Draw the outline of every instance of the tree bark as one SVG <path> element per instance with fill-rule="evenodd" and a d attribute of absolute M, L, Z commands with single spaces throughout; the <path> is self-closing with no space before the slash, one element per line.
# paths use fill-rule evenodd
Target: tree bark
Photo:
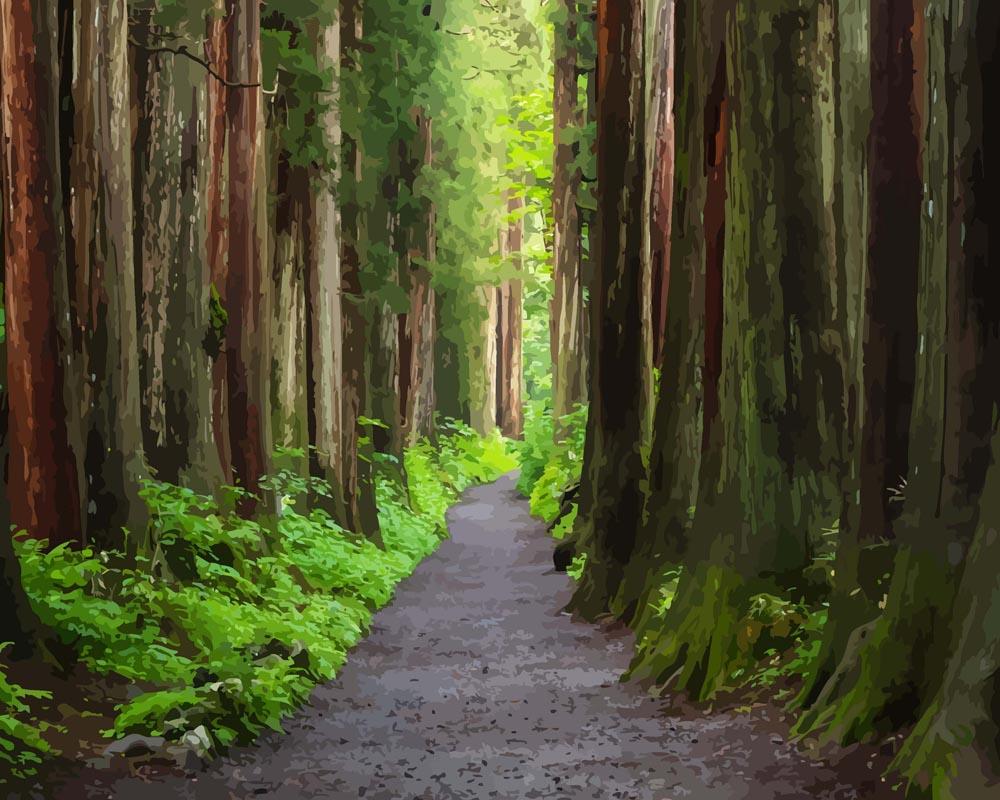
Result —
<path fill-rule="evenodd" d="M 523 404 L 522 391 L 523 377 L 522 354 L 522 280 L 515 278 L 504 280 L 499 289 L 498 330 L 498 425 L 505 436 L 516 439 L 523 435 Z M 521 252 L 523 248 L 524 222 L 520 214 L 524 204 L 522 198 L 512 195 L 508 202 L 508 210 L 514 219 L 510 219 L 507 237 L 508 253 L 515 271 L 521 272 L 522 268 Z"/>
<path fill-rule="evenodd" d="M 674 152 L 674 98 L 675 90 L 674 67 L 676 44 L 675 8 L 677 0 L 660 0 L 655 5 L 656 16 L 651 63 L 652 73 L 649 146 L 652 165 L 652 184 L 650 188 L 650 251 L 649 255 L 652 281 L 653 364 L 662 369 L 666 344 L 667 312 L 670 270 L 670 248 L 673 207 L 675 161 Z"/>
<path fill-rule="evenodd" d="M 0 641 L 10 643 L 10 648 L 4 651 L 4 656 L 17 660 L 31 658 L 36 652 L 40 622 L 31 607 L 21 581 L 21 567 L 13 545 L 9 505 L 4 501 L 0 506 L 0 608 L 5 609 L 0 619 Z M 4 387 L 0 387 L 0 486 L 6 486 L 6 465 L 8 461 L 7 432 L 7 395 Z M 0 367 L 6 367 L 5 359 L 0 356 Z M 5 347 L 0 341 L 0 352 Z"/>
<path fill-rule="evenodd" d="M 420 197 L 421 212 L 417 224 L 410 227 L 409 282 L 410 309 L 400 320 L 400 413 L 404 444 L 411 447 L 422 437 L 432 435 L 435 405 L 434 390 L 434 355 L 436 335 L 436 294 L 432 285 L 430 268 L 436 257 L 435 209 L 427 197 Z M 432 121 L 423 110 L 417 116 L 419 159 L 424 168 L 433 164 L 433 134 Z"/>
<path fill-rule="evenodd" d="M 2 47 L 4 221 L 6 270 L 5 296 L 8 373 L 10 455 L 7 492 L 12 525 L 54 545 L 82 540 L 77 459 L 71 445 L 64 358 L 69 339 L 68 327 L 61 321 L 69 308 L 63 205 L 57 123 L 58 73 L 56 57 L 56 3 L 3 0 L 0 4 Z"/>
<path fill-rule="evenodd" d="M 587 567 L 570 607 L 591 618 L 605 611 L 617 593 L 626 564 L 632 554 L 642 503 L 640 484 L 644 472 L 641 451 L 644 409 L 640 397 L 643 382 L 642 277 L 642 217 L 645 168 L 644 137 L 644 12 L 642 0 L 621 1 L 599 0 L 597 80 L 598 120 L 597 161 L 600 192 L 598 271 L 596 287 L 591 397 L 577 525 L 588 556 Z"/>
<path fill-rule="evenodd" d="M 286 122 L 281 112 L 272 115 L 273 151 L 278 156 L 271 175 L 274 211 L 270 258 L 271 264 L 270 278 L 273 301 L 271 309 L 272 344 L 270 373 L 273 442 L 276 452 L 283 451 L 283 465 L 297 473 L 305 473 L 308 460 L 291 454 L 307 450 L 309 442 L 308 418 L 306 396 L 306 298 L 307 264 L 310 260 L 313 218 L 309 170 L 304 166 L 290 163 L 291 155 L 280 143 L 281 131 Z"/>
<path fill-rule="evenodd" d="M 257 88 L 235 87 L 229 92 L 227 113 L 228 159 L 228 269 L 225 300 L 228 319 L 226 334 L 227 407 L 234 478 L 247 495 L 238 502 L 241 514 L 251 515 L 263 500 L 265 511 L 273 511 L 274 498 L 267 497 L 259 482 L 270 470 L 271 442 L 271 419 L 269 398 L 270 316 L 269 278 L 265 270 L 266 238 L 266 182 L 264 172 L 262 92 Z M 259 84 L 261 79 L 259 0 L 227 0 L 228 79 L 239 84 Z"/>
<path fill-rule="evenodd" d="M 577 123 L 578 109 L 577 65 L 577 43 L 578 24 L 575 0 L 561 0 L 560 12 L 566 15 L 565 28 L 557 25 L 553 108 L 555 145 L 553 177 L 554 258 L 553 271 L 554 294 L 550 308 L 551 342 L 553 370 L 553 416 L 557 421 L 556 436 L 564 435 L 558 420 L 573 411 L 576 405 L 585 400 L 585 393 L 582 259 L 577 201 L 582 176 L 575 161 L 578 147 L 569 131 Z"/>
<path fill-rule="evenodd" d="M 228 183 L 227 109 L 230 89 L 220 80 L 210 80 L 208 86 L 208 122 L 207 127 L 209 171 L 206 199 L 208 218 L 208 254 L 210 266 L 212 316 L 215 329 L 224 338 L 229 316 L 225 310 L 228 278 L 228 256 L 229 242 L 228 219 Z M 212 409 L 211 420 L 213 436 L 226 481 L 232 479 L 232 459 L 230 443 L 226 376 L 227 372 L 226 347 L 221 342 L 212 359 Z M 222 79 L 227 81 L 228 69 L 228 31 L 224 0 L 214 0 L 212 12 L 208 17 L 207 28 L 206 55 Z"/>
<path fill-rule="evenodd" d="M 912 53 L 928 55 L 905 63 L 916 63 L 916 94 L 926 98 L 926 137 L 921 148 L 926 200 L 916 284 L 915 382 L 908 452 L 909 471 L 894 529 L 899 547 L 889 585 L 882 587 L 884 612 L 855 635 L 862 645 L 845 651 L 839 666 L 824 685 L 803 724 L 804 730 L 822 726 L 826 737 L 848 742 L 862 739 L 912 723 L 922 712 L 934 716 L 933 704 L 956 653 L 956 630 L 964 637 L 984 622 L 977 609 L 972 611 L 960 587 L 968 574 L 973 585 L 985 586 L 968 554 L 978 527 L 978 508 L 993 509 L 982 490 L 988 475 L 999 397 L 994 370 L 1000 350 L 1000 311 L 986 299 L 996 296 L 1000 283 L 989 257 L 997 224 L 996 182 L 1000 177 L 988 153 L 997 132 L 984 108 L 988 88 L 997 76 L 995 57 L 1000 16 L 993 6 L 965 3 L 958 7 L 931 1 L 914 19 L 928 22 L 905 31 L 898 17 L 897 41 L 914 35 Z M 944 749 L 920 753 L 916 762 L 899 764 L 914 776 L 930 762 L 945 773 Z M 899 126 L 894 134 L 907 140 L 912 134 L 909 126 Z M 882 206 L 892 220 L 901 209 Z M 889 141 L 873 157 L 892 152 Z M 920 99 L 909 106 L 918 111 L 925 106 Z M 892 49 L 897 58 L 907 47 Z M 915 733 L 917 744 L 927 731 Z M 873 70 L 874 87 L 880 76 Z"/>
<path fill-rule="evenodd" d="M 497 341 L 498 299 L 496 286 L 482 285 L 471 288 L 472 302 L 478 313 L 478 333 L 467 345 L 465 357 L 468 365 L 471 426 L 479 435 L 487 435 L 497 427 Z"/>
<path fill-rule="evenodd" d="M 739 623 L 754 592 L 780 592 L 799 581 L 810 552 L 806 535 L 840 512 L 843 451 L 844 367 L 842 289 L 829 265 L 835 258 L 835 228 L 823 180 L 820 154 L 832 146 L 834 131 L 825 124 L 822 91 L 829 65 L 821 32 L 826 15 L 823 0 L 794 0 L 765 6 L 740 0 L 729 15 L 722 3 L 714 9 L 729 23 L 724 54 L 728 67 L 715 81 L 729 101 L 731 124 L 709 124 L 718 147 L 725 149 L 726 185 L 721 224 L 725 245 L 719 277 L 722 305 L 706 311 L 706 329 L 711 331 L 714 314 L 721 313 L 717 410 L 706 388 L 699 494 L 686 568 L 657 643 L 642 653 L 639 672 L 662 678 L 674 676 L 678 686 L 701 698 L 711 697 L 742 658 L 737 642 Z M 705 215 L 706 239 L 715 238 L 710 185 Z M 723 157 L 708 147 L 710 174 Z M 710 298 L 713 280 L 710 266 L 705 284 Z M 772 130 L 773 143 L 759 134 Z"/>
<path fill-rule="evenodd" d="M 199 64 L 169 55 L 149 57 L 147 84 L 142 92 L 147 131 L 135 179 L 140 183 L 140 269 L 142 313 L 139 326 L 143 432 L 147 457 L 158 479 L 186 486 L 201 494 L 212 494 L 224 479 L 212 428 L 212 364 L 223 344 L 211 317 L 211 272 L 207 218 L 212 211 L 205 205 L 211 168 L 210 155 L 202 134 L 208 123 L 208 96 L 212 79 Z M 181 35 L 200 30 L 200 19 L 174 30 Z"/>
<path fill-rule="evenodd" d="M 343 489 L 345 479 L 343 453 L 344 434 L 343 377 L 343 317 L 341 293 L 340 218 L 337 190 L 340 174 L 341 123 L 340 118 L 340 22 L 338 13 L 328 25 L 324 25 L 317 38 L 317 63 L 333 74 L 330 94 L 323 98 L 327 104 L 320 120 L 328 150 L 327 155 L 331 167 L 312 176 L 312 243 L 307 264 L 307 335 L 309 339 L 307 369 L 309 440 L 314 446 L 311 456 L 312 473 L 330 483 L 334 497 L 319 501 L 336 519 L 345 520 Z"/>
<path fill-rule="evenodd" d="M 915 376 L 914 355 L 917 349 L 916 291 L 920 245 L 920 208 L 921 200 L 920 147 L 914 117 L 916 92 L 913 41 L 915 21 L 914 0 L 873 0 L 870 11 L 872 118 L 868 154 L 869 216 L 868 269 L 866 297 L 868 337 L 864 349 L 865 422 L 862 435 L 865 455 L 861 463 L 860 534 L 867 541 L 893 537 L 894 508 L 891 504 L 892 490 L 899 490 L 908 472 L 909 429 Z"/>
<path fill-rule="evenodd" d="M 78 0 L 75 11 L 76 71 L 73 82 L 74 144 L 70 167 L 72 191 L 74 322 L 79 327 L 82 350 L 80 361 L 84 381 L 80 411 L 84 424 L 84 461 L 86 473 L 87 538 L 103 547 L 122 547 L 124 528 L 139 536 L 144 530 L 147 511 L 137 491 L 146 475 L 141 436 L 133 226 L 131 137 L 128 55 L 128 12 L 125 0 L 102 3 L 91 0 Z"/>
<path fill-rule="evenodd" d="M 361 284 L 360 245 L 365 233 L 356 189 L 365 177 L 362 171 L 362 145 L 353 131 L 343 130 L 342 162 L 353 189 L 343 194 L 341 265 L 344 330 L 344 406 L 343 413 L 345 438 L 342 450 L 344 461 L 344 490 L 347 514 L 344 522 L 346 527 L 380 541 L 370 452 L 362 455 L 361 448 L 371 451 L 370 438 L 366 445 L 361 438 L 362 430 L 371 426 L 361 424 L 361 417 L 370 415 L 370 402 L 367 371 L 367 354 L 368 322 L 366 316 L 366 301 Z M 359 56 L 361 46 L 363 0 L 344 0 L 341 6 L 342 73 L 345 82 L 356 81 L 361 68 Z"/>
<path fill-rule="evenodd" d="M 708 242 L 703 221 L 711 175 L 714 189 L 721 152 L 715 143 L 724 119 L 723 97 L 709 94 L 718 59 L 718 46 L 708 46 L 712 39 L 702 33 L 703 20 L 693 9 L 691 0 L 679 0 L 671 20 L 671 30 L 664 33 L 676 41 L 676 55 L 683 79 L 675 89 L 660 91 L 661 100 L 676 97 L 676 110 L 659 111 L 677 117 L 677 185 L 681 187 L 676 204 L 670 203 L 674 219 L 665 231 L 656 224 L 665 208 L 658 206 L 652 223 L 655 254 L 658 234 L 671 236 L 661 254 L 674 262 L 664 267 L 664 275 L 671 274 L 673 283 L 665 325 L 659 399 L 655 413 L 643 517 L 637 532 L 638 545 L 612 610 L 635 623 L 641 636 L 653 607 L 646 598 L 660 589 L 656 575 L 665 565 L 679 563 L 687 547 L 690 511 L 695 499 L 702 444 L 701 413 L 704 394 L 706 287 Z M 672 128 L 667 149 L 673 157 Z M 708 154 L 710 149 L 716 155 L 710 166 Z M 712 120 L 708 127 L 701 123 L 706 119 Z"/>

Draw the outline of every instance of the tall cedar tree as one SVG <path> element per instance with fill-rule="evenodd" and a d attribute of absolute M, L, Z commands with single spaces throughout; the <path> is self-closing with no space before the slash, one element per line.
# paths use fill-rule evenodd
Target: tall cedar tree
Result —
<path fill-rule="evenodd" d="M 228 185 L 228 270 L 224 303 L 227 312 L 226 343 L 227 414 L 234 480 L 247 493 L 238 504 L 242 513 L 253 514 L 260 501 L 265 499 L 265 511 L 274 498 L 266 499 L 260 480 L 270 472 L 271 432 L 268 375 L 270 356 L 270 316 L 269 277 L 265 271 L 266 237 L 266 190 L 264 167 L 260 45 L 260 0 L 228 0 L 226 21 L 228 41 L 227 78 L 233 85 L 228 92 L 227 125 Z"/>
<path fill-rule="evenodd" d="M 77 459 L 72 447 L 67 397 L 71 396 L 64 356 L 70 334 L 63 322 L 69 313 L 68 284 L 57 115 L 58 87 L 56 2 L 5 0 L 0 5 L 0 31 L 3 37 L 3 148 L 6 335 L 7 339 L 10 452 L 7 491 L 12 525 L 52 544 L 81 541 L 83 532 Z"/>
<path fill-rule="evenodd" d="M 642 218 L 645 163 L 643 139 L 644 117 L 643 57 L 644 11 L 641 0 L 600 0 L 597 9 L 597 111 L 598 119 L 597 156 L 600 205 L 598 212 L 599 247 L 594 299 L 592 390 L 577 527 L 589 562 L 570 607 L 591 618 L 607 610 L 618 589 L 632 551 L 642 506 L 641 481 L 644 469 L 640 448 L 642 428 L 642 403 L 638 392 L 622 391 L 622 387 L 642 386 Z"/>
<path fill-rule="evenodd" d="M 344 387 L 343 394 L 344 440 L 342 450 L 344 465 L 345 518 L 339 521 L 349 529 L 364 533 L 376 540 L 380 539 L 371 465 L 370 443 L 362 432 L 371 426 L 362 425 L 361 418 L 370 414 L 370 392 L 367 372 L 368 356 L 368 326 L 364 294 L 361 283 L 360 238 L 363 234 L 362 213 L 356 191 L 362 179 L 363 152 L 361 143 L 344 131 L 342 143 L 343 184 L 348 181 L 353 187 L 345 193 L 342 208 L 341 279 L 344 328 Z M 344 0 L 341 6 L 341 63 L 343 80 L 359 80 L 364 0 Z"/>

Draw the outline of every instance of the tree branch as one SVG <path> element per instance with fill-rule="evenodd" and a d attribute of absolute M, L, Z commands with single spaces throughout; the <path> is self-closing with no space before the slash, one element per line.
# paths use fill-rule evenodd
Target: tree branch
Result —
<path fill-rule="evenodd" d="M 176 48 L 161 46 L 154 47 L 141 43 L 130 36 L 128 42 L 136 47 L 141 49 L 150 54 L 167 53 L 188 58 L 203 67 L 209 75 L 227 87 L 232 88 L 262 88 L 262 83 L 248 83 L 229 81 L 214 69 L 209 61 L 191 52 L 186 45 L 180 45 Z M 261 90 L 265 94 L 271 95 L 277 93 L 277 84 L 273 90 Z"/>

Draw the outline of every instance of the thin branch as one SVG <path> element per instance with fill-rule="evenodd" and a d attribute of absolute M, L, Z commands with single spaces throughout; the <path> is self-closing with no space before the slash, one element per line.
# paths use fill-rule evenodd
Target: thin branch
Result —
<path fill-rule="evenodd" d="M 213 68 L 210 62 L 191 52 L 186 45 L 181 45 L 176 48 L 164 46 L 153 47 L 139 42 L 130 36 L 129 43 L 151 54 L 167 53 L 188 58 L 201 66 L 214 78 L 228 88 L 262 88 L 262 83 L 248 83 L 229 81 Z M 261 90 L 265 94 L 272 95 L 277 93 L 277 83 L 273 90 Z"/>

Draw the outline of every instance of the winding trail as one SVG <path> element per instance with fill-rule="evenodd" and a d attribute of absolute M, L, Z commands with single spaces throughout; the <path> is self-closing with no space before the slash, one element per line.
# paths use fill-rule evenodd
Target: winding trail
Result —
<path fill-rule="evenodd" d="M 880 798 L 893 796 L 869 772 L 865 783 L 852 783 L 841 769 L 807 760 L 782 738 L 775 712 L 764 707 L 746 714 L 672 711 L 636 686 L 617 682 L 633 651 L 629 632 L 584 624 L 560 612 L 571 592 L 571 580 L 551 570 L 551 542 L 508 476 L 493 484 L 472 489 L 449 513 L 451 537 L 399 587 L 394 602 L 376 615 L 371 635 L 355 649 L 336 681 L 316 689 L 311 704 L 286 724 L 287 734 L 265 736 L 255 747 L 239 750 L 196 778 L 169 777 L 149 783 L 133 777 L 94 777 L 46 796 L 60 798 L 122 798 L 129 800 L 272 798 L 279 800 L 546 798 L 634 798 L 638 800 L 774 800 Z"/>

